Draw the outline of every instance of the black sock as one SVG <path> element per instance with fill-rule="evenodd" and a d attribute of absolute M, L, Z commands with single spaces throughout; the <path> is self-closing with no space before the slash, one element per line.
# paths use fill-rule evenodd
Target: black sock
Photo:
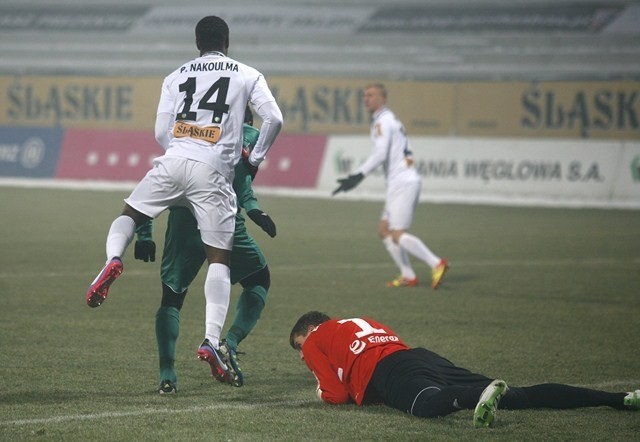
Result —
<path fill-rule="evenodd" d="M 626 393 L 612 393 L 561 384 L 555 384 L 550 383 L 524 387 L 512 387 L 502 399 L 498 408 L 511 409 L 538 408 L 569 409 L 588 407 L 607 406 L 618 409 L 625 409 L 623 401 Z"/>

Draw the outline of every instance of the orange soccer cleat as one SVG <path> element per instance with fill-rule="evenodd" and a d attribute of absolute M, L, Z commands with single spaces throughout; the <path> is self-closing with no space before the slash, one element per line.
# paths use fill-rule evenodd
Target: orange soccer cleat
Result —
<path fill-rule="evenodd" d="M 449 267 L 449 265 L 446 259 L 441 259 L 440 263 L 432 270 L 432 281 L 431 286 L 434 290 L 438 288 L 442 282 L 444 276 Z"/>
<path fill-rule="evenodd" d="M 397 278 L 393 280 L 386 283 L 387 287 L 414 287 L 418 286 L 418 281 L 417 277 L 412 279 L 407 279 L 401 276 L 398 276 Z"/>

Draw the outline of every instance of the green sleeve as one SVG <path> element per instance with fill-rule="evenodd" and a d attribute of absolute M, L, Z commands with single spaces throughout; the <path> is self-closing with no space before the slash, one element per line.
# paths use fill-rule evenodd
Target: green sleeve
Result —
<path fill-rule="evenodd" d="M 252 189 L 252 179 L 246 167 L 243 162 L 239 162 L 235 167 L 235 177 L 233 183 L 233 187 L 237 197 L 238 207 L 243 209 L 248 212 L 253 209 L 259 209 L 259 206 Z"/>
<path fill-rule="evenodd" d="M 153 234 L 153 221 L 151 218 L 150 220 L 136 228 L 137 241 L 151 241 Z"/>
<path fill-rule="evenodd" d="M 260 132 L 259 130 L 254 127 L 244 123 L 243 128 L 243 146 L 249 150 L 253 148 L 257 142 Z"/>

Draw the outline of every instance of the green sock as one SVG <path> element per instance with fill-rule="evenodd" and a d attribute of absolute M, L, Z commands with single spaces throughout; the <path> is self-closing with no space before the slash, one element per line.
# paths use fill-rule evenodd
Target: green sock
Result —
<path fill-rule="evenodd" d="M 237 304 L 235 317 L 226 337 L 228 344 L 232 349 L 236 349 L 240 342 L 252 331 L 260 317 L 261 313 L 264 308 L 267 291 L 263 286 L 254 286 L 245 288 L 240 296 Z"/>
<path fill-rule="evenodd" d="M 174 366 L 176 351 L 176 343 L 179 333 L 179 323 L 180 311 L 174 307 L 160 307 L 156 314 L 156 335 L 158 348 L 160 377 L 160 381 L 165 380 L 169 380 L 173 382 L 177 380 Z"/>

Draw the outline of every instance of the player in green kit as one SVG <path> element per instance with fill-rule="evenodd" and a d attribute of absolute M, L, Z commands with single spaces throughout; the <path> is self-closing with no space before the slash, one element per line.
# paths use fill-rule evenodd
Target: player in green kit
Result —
<path fill-rule="evenodd" d="M 170 207 L 161 267 L 162 303 L 156 314 L 156 333 L 159 357 L 160 379 L 159 394 L 171 394 L 177 391 L 177 378 L 174 365 L 179 327 L 180 312 L 189 286 L 196 276 L 206 258 L 197 224 L 189 209 L 182 207 Z M 228 377 L 220 377 L 212 367 L 212 375 L 219 381 L 239 387 L 243 385 L 243 376 L 237 361 L 237 346 L 253 330 L 264 308 L 270 284 L 270 274 L 264 255 L 257 244 L 247 231 L 244 218 L 238 209 L 231 255 L 231 284 L 240 283 L 243 288 L 236 307 L 235 317 L 226 337 L 220 341 L 220 349 L 228 369 Z M 237 196 L 239 209 L 243 208 L 250 218 L 272 237 L 276 236 L 276 227 L 271 218 L 260 209 L 252 189 L 252 181 L 256 171 L 248 168 L 244 160 L 235 165 L 234 190 Z M 152 239 L 152 224 L 148 223 L 137 229 L 137 240 L 135 246 L 135 259 L 155 261 L 155 244 Z M 252 126 L 253 122 L 251 111 L 247 107 L 243 132 L 243 145 L 248 151 L 255 145 L 260 132 Z"/>

